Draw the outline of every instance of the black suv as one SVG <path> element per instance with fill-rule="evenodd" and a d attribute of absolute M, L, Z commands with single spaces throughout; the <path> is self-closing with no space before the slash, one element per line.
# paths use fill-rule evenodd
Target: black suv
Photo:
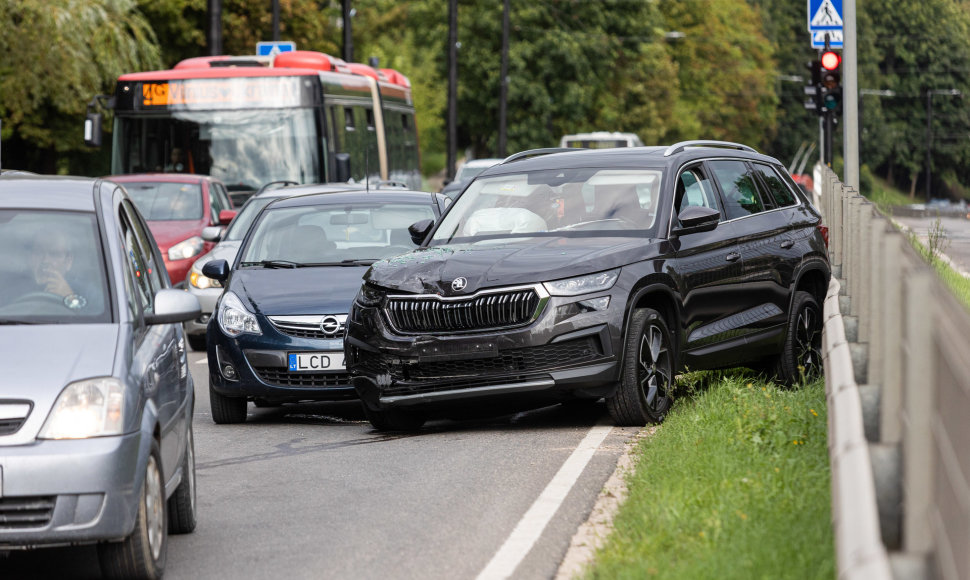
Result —
<path fill-rule="evenodd" d="M 512 403 L 604 398 L 617 425 L 637 425 L 662 421 L 672 401 L 672 388 L 676 372 L 746 365 L 766 371 L 791 384 L 820 373 L 821 305 L 828 286 L 827 232 L 820 215 L 778 161 L 743 145 L 714 141 L 688 141 L 671 146 L 592 150 L 541 150 L 519 153 L 480 174 L 435 225 L 429 219 L 410 228 L 423 247 L 407 254 L 375 263 L 367 273 L 350 315 L 345 346 L 348 368 L 369 420 L 377 429 L 417 429 L 429 414 L 459 407 L 511 409 Z"/>

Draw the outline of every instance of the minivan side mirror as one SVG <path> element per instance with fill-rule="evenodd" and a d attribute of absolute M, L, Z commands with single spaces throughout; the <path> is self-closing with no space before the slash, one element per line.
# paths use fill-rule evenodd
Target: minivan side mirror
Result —
<path fill-rule="evenodd" d="M 336 182 L 348 182 L 351 177 L 350 153 L 338 153 L 335 155 L 336 169 Z"/>
<path fill-rule="evenodd" d="M 211 242 L 216 242 L 220 241 L 224 232 L 224 228 L 221 226 L 209 226 L 202 229 L 201 236 L 204 241 Z"/>
<path fill-rule="evenodd" d="M 87 113 L 84 123 L 84 141 L 85 145 L 93 147 L 100 147 L 102 143 L 102 113 Z"/>
<path fill-rule="evenodd" d="M 154 311 L 145 314 L 145 323 L 149 325 L 169 323 L 177 323 L 195 319 L 201 315 L 201 308 L 196 296 L 188 292 L 181 290 L 166 288 L 158 291 L 154 296 Z"/>
<path fill-rule="evenodd" d="M 430 219 L 427 219 L 416 222 L 408 227 L 408 231 L 414 244 L 420 246 L 434 225 L 434 220 Z"/>
<path fill-rule="evenodd" d="M 219 281 L 224 282 L 229 278 L 230 268 L 226 260 L 221 259 L 207 262 L 202 268 L 202 272 L 205 276 Z"/>
<path fill-rule="evenodd" d="M 681 235 L 710 231 L 715 229 L 720 219 L 720 214 L 719 210 L 702 206 L 691 206 L 682 210 L 678 216 L 681 225 L 673 229 L 672 234 Z"/>

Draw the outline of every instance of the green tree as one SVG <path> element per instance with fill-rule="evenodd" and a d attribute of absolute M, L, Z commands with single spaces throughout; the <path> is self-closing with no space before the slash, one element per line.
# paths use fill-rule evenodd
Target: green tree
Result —
<path fill-rule="evenodd" d="M 58 164 L 58 155 L 72 153 L 79 162 L 84 160 L 81 126 L 86 106 L 93 95 L 112 92 L 116 76 L 124 72 L 159 66 L 159 54 L 151 26 L 137 10 L 134 0 L 6 0 L 0 7 L 0 45 L 0 116 L 3 120 L 4 160 L 12 159 L 13 165 L 49 173 L 71 169 L 70 164 Z"/>

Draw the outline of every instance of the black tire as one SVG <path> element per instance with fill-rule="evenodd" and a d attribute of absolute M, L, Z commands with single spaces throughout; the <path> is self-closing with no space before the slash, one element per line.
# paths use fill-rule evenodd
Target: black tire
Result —
<path fill-rule="evenodd" d="M 140 491 L 138 509 L 134 529 L 130 535 L 121 542 L 102 543 L 98 545 L 98 554 L 102 572 L 105 578 L 130 579 L 158 579 L 162 577 L 166 561 L 167 545 L 166 507 L 158 442 L 153 440 L 143 484 Z"/>
<path fill-rule="evenodd" d="M 182 480 L 168 501 L 168 507 L 169 521 L 168 530 L 170 534 L 184 534 L 193 532 L 197 524 L 195 459 L 193 430 L 190 424 L 188 430 L 186 448 L 182 464 Z"/>
<path fill-rule="evenodd" d="M 207 348 L 206 339 L 206 335 L 204 334 L 199 335 L 195 334 L 186 334 L 186 338 L 188 343 L 191 350 L 196 351 L 205 351 Z"/>
<path fill-rule="evenodd" d="M 607 408 L 615 423 L 621 426 L 642 426 L 648 423 L 658 423 L 662 422 L 673 401 L 674 371 L 674 354 L 671 334 L 662 315 L 654 309 L 645 308 L 636 310 L 631 318 L 624 348 L 623 366 L 619 385 L 614 396 L 606 398 Z"/>
<path fill-rule="evenodd" d="M 213 389 L 210 384 L 209 392 L 210 402 L 210 408 L 213 420 L 217 424 L 233 424 L 245 422 L 247 414 L 247 399 L 244 397 L 228 397 L 220 394 Z"/>
<path fill-rule="evenodd" d="M 368 408 L 366 404 L 363 404 L 364 413 L 366 417 L 375 429 L 381 431 L 414 431 L 419 429 L 426 421 L 426 417 L 418 412 L 389 409 L 374 411 Z"/>
<path fill-rule="evenodd" d="M 822 311 L 814 297 L 807 292 L 798 291 L 795 295 L 789 317 L 783 350 L 775 362 L 774 372 L 779 381 L 790 386 L 812 381 L 822 374 Z"/>

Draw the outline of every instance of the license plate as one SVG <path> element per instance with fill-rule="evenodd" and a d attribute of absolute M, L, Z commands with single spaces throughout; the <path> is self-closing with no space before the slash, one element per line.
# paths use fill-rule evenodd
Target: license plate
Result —
<path fill-rule="evenodd" d="M 304 353 L 289 353 L 288 358 L 289 372 L 313 372 L 327 370 L 345 370 L 344 356 L 344 352 L 306 352 Z"/>

